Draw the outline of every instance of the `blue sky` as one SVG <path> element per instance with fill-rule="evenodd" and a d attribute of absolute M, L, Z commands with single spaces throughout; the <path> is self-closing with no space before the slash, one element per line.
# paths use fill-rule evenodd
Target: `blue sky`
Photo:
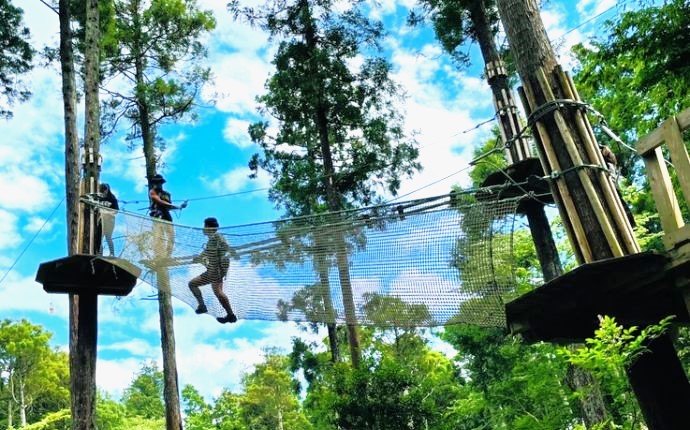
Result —
<path fill-rule="evenodd" d="M 223 1 L 199 0 L 200 7 L 214 11 L 218 25 L 208 40 L 209 64 L 216 79 L 205 90 L 197 122 L 165 126 L 161 131 L 169 146 L 163 156 L 167 190 L 178 200 L 241 193 L 221 198 L 192 201 L 175 222 L 198 227 L 206 216 L 216 216 L 222 225 L 235 225 L 277 219 L 280 215 L 268 200 L 266 191 L 252 191 L 266 188 L 270 182 L 264 174 L 254 181 L 248 178 L 247 162 L 256 149 L 246 135 L 247 125 L 258 119 L 255 98 L 264 92 L 263 84 L 271 72 L 271 48 L 264 33 L 232 21 Z M 0 314 L 3 318 L 26 319 L 44 326 L 54 333 L 53 345 L 67 348 L 67 297 L 47 294 L 33 280 L 39 263 L 66 255 L 64 203 L 49 217 L 64 195 L 64 171 L 62 107 L 58 66 L 37 67 L 27 78 L 34 95 L 30 101 L 14 107 L 14 119 L 0 121 L 0 276 L 4 276 L 31 238 L 45 222 L 45 227 L 0 285 Z M 393 78 L 406 90 L 407 99 L 400 107 L 406 114 L 406 129 L 417 131 L 423 171 L 403 183 L 399 194 L 419 198 L 447 193 L 451 185 L 468 183 L 465 169 L 472 154 L 472 147 L 488 135 L 490 125 L 465 134 L 461 132 L 494 115 L 489 87 L 481 78 L 482 61 L 476 45 L 467 47 L 475 62 L 469 69 L 459 71 L 440 50 L 429 28 L 407 29 L 404 21 L 413 0 L 386 0 L 369 5 L 372 17 L 382 19 L 389 33 L 384 43 L 385 53 L 395 68 Z M 291 335 L 317 340 L 323 336 L 301 333 L 294 323 L 247 321 L 221 326 L 212 317 L 195 315 L 187 305 L 175 300 L 175 326 L 180 384 L 193 383 L 205 396 L 216 396 L 224 386 L 237 390 L 241 374 L 261 360 L 264 347 L 289 348 Z M 144 284 L 124 299 L 100 298 L 98 386 L 118 397 L 145 360 L 160 360 L 159 331 L 157 302 L 145 299 L 156 292 Z M 574 67 L 568 48 L 599 31 L 604 20 L 619 12 L 614 0 L 586 0 L 577 2 L 547 1 L 542 14 L 550 39 L 558 45 L 559 61 L 567 69 Z M 140 148 L 130 152 L 121 136 L 115 136 L 102 146 L 103 168 L 101 180 L 109 183 L 118 198 L 127 202 L 146 201 L 144 163 Z M 25 24 L 31 29 L 34 46 L 57 45 L 58 17 L 38 0 L 14 0 L 25 12 Z M 147 204 L 125 203 L 124 208 L 136 212 Z M 449 353 L 449 347 L 435 340 L 434 347 Z M 582 25 L 578 25 L 603 12 L 601 16 Z"/>

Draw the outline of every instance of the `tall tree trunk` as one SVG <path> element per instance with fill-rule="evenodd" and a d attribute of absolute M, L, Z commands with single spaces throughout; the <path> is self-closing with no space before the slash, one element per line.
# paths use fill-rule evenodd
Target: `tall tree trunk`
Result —
<path fill-rule="evenodd" d="M 552 186 L 552 190 L 571 242 L 580 262 L 588 262 L 640 252 L 612 179 L 604 174 L 603 170 L 577 167 L 594 164 L 606 167 L 586 115 L 578 109 L 571 108 L 543 111 L 544 106 L 553 105 L 556 99 L 578 99 L 574 85 L 559 67 L 545 31 L 536 0 L 497 0 L 498 8 L 532 112 L 539 110 L 544 113 L 534 120 L 533 132 L 546 175 L 555 171 L 566 172 L 557 177 Z M 648 351 L 627 370 L 629 379 L 650 430 L 668 430 L 686 428 L 690 404 L 690 386 L 668 334 L 648 343 Z"/>
<path fill-rule="evenodd" d="M 509 164 L 514 164 L 531 156 L 527 139 L 516 137 L 521 128 L 517 109 L 513 92 L 509 85 L 508 75 L 495 43 L 494 36 L 487 14 L 485 0 L 477 0 L 470 3 L 469 8 L 472 32 L 479 45 L 485 65 L 486 77 L 492 91 L 500 131 L 504 144 L 508 144 L 505 153 Z"/>
<path fill-rule="evenodd" d="M 96 372 L 97 321 L 97 295 L 83 294 L 73 296 L 70 308 L 70 369 L 72 412 L 72 430 L 92 430 L 95 426 Z M 99 148 L 100 140 L 99 117 L 99 99 L 98 95 L 100 55 L 99 5 L 97 0 L 87 0 L 86 5 L 85 48 L 85 167 L 84 176 L 89 192 L 95 192 L 99 174 Z M 84 214 L 84 247 L 81 252 L 94 253 L 95 238 L 93 232 L 96 224 L 91 210 Z"/>
<path fill-rule="evenodd" d="M 7 428 L 8 430 L 12 430 L 13 428 L 13 416 L 14 412 L 13 407 L 13 402 L 14 402 L 13 398 L 9 398 L 8 401 L 8 409 L 7 424 Z M 10 374 L 9 381 L 10 386 L 9 389 L 10 389 L 10 393 L 13 393 L 13 380 L 11 375 Z"/>
<path fill-rule="evenodd" d="M 168 269 L 164 268 L 157 271 L 158 295 L 160 324 L 161 332 L 161 342 L 163 358 L 164 388 L 164 396 L 166 411 L 166 430 L 182 430 L 182 422 L 180 410 L 180 404 L 177 369 L 176 362 L 176 355 L 172 305 L 171 298 Z"/>
<path fill-rule="evenodd" d="M 68 255 L 72 255 L 78 252 L 77 240 L 78 222 L 79 174 L 79 152 L 76 113 L 77 98 L 76 93 L 76 82 L 70 22 L 69 0 L 59 0 L 60 41 L 59 49 L 60 56 L 64 118 L 65 148 L 65 185 L 66 199 L 67 241 Z"/>
<path fill-rule="evenodd" d="M 21 427 L 25 427 L 27 424 L 26 410 L 27 408 L 25 396 L 25 385 L 23 382 L 19 384 L 19 398 L 20 402 L 19 406 L 20 414 L 20 423 Z"/>
<path fill-rule="evenodd" d="M 73 255 L 79 252 L 77 241 L 78 222 L 79 164 L 78 154 L 79 154 L 77 125 L 76 118 L 76 83 L 70 23 L 71 19 L 69 0 L 60 0 L 58 6 L 60 34 L 60 44 L 59 48 L 60 56 L 62 86 L 64 127 L 65 133 L 65 174 L 67 233 L 68 254 Z M 73 358 L 73 349 L 76 342 L 78 318 L 78 297 L 70 293 L 69 298 L 70 361 L 71 412 L 73 417 L 77 417 L 79 413 L 77 405 L 78 397 L 75 388 L 79 384 L 78 377 L 79 371 L 76 367 L 76 362 Z M 10 412 L 8 424 L 12 426 L 12 416 Z"/>
<path fill-rule="evenodd" d="M 339 230 L 335 234 L 336 261 L 342 293 L 352 364 L 357 369 L 361 360 L 360 346 L 351 281 L 349 270 L 349 262 L 345 240 L 343 232 Z M 329 139 L 329 130 L 327 110 L 324 104 L 321 86 L 318 90 L 316 105 L 315 120 L 318 133 L 323 164 L 324 173 L 323 180 L 329 210 L 336 212 L 342 210 L 340 198 L 333 185 L 335 171 L 332 159 L 332 154 Z M 317 47 L 314 27 L 310 14 L 309 6 L 307 0 L 302 0 L 302 11 L 310 16 L 305 24 L 305 39 L 308 51 L 313 54 Z M 317 65 L 312 65 L 313 72 L 318 76 Z"/>
<path fill-rule="evenodd" d="M 568 108 L 545 112 L 535 124 L 535 139 L 546 175 L 555 172 L 565 172 L 555 179 L 553 189 L 562 219 L 566 220 L 566 226 L 579 262 L 589 262 L 640 251 L 629 223 L 622 211 L 622 205 L 609 176 L 601 169 L 586 168 L 581 166 L 596 165 L 605 166 L 586 116 L 579 109 Z M 576 98 L 576 91 L 559 67 L 543 26 L 536 1 L 499 0 L 497 4 L 516 63 L 517 68 L 533 112 L 547 105 L 554 105 L 554 100 Z"/>
<path fill-rule="evenodd" d="M 164 386 L 164 395 L 166 415 L 166 430 L 182 430 L 182 424 L 179 393 L 174 327 L 174 317 L 170 287 L 169 272 L 165 266 L 156 270 L 161 338 L 161 346 L 163 362 Z M 150 180 L 157 173 L 158 161 L 155 155 L 155 129 L 151 123 L 148 101 L 140 89 L 145 87 L 145 66 L 142 49 L 135 41 L 133 55 L 135 59 L 135 77 L 137 89 L 136 94 L 140 128 L 149 190 L 152 186 Z M 143 29 L 140 18 L 141 12 L 141 4 L 138 0 L 132 3 L 131 15 L 133 19 L 133 26 L 139 29 L 138 33 L 142 33 Z"/>
<path fill-rule="evenodd" d="M 284 430 L 284 428 L 283 417 L 281 408 L 279 406 L 277 413 L 278 411 L 278 417 L 277 415 L 278 423 L 278 430 Z"/>
<path fill-rule="evenodd" d="M 338 362 L 340 356 L 337 338 L 337 331 L 335 322 L 335 313 L 332 302 L 328 270 L 329 270 L 324 253 L 326 251 L 324 247 L 319 244 L 316 247 L 316 253 L 315 260 L 321 287 L 321 292 L 324 302 L 324 309 L 329 318 L 326 323 L 328 333 L 330 352 L 331 350 L 331 361 L 334 363 Z"/>

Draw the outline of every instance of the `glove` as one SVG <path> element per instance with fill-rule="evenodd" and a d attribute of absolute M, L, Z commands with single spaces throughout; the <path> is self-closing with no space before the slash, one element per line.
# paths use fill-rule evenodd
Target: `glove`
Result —
<path fill-rule="evenodd" d="M 188 201 L 186 200 L 180 205 L 180 209 L 183 209 L 187 207 L 188 203 Z"/>
<path fill-rule="evenodd" d="M 203 262 L 203 258 L 200 256 L 194 256 L 192 259 L 192 263 L 201 263 Z"/>

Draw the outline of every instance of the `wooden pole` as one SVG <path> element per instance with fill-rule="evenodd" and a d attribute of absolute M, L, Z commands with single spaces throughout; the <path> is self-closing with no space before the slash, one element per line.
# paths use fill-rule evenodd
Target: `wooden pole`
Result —
<path fill-rule="evenodd" d="M 72 295 L 70 302 L 70 373 L 72 424 L 72 430 L 91 430 L 95 428 L 97 337 L 98 328 L 97 323 L 97 294 Z M 85 49 L 85 62 L 84 67 L 85 79 L 85 126 L 84 179 L 89 192 L 95 193 L 99 174 L 99 145 L 100 141 L 98 87 L 99 79 L 99 55 L 100 49 L 99 8 L 97 0 L 86 0 Z M 83 242 L 79 244 L 81 253 L 95 254 L 94 220 L 93 213 L 89 208 L 82 212 Z"/>
<path fill-rule="evenodd" d="M 159 314 L 161 333 L 161 341 L 163 356 L 164 394 L 166 417 L 166 430 L 182 430 L 182 420 L 179 406 L 180 404 L 178 378 L 173 320 L 173 314 L 170 287 L 169 271 L 167 266 L 156 271 L 158 291 Z"/>
<path fill-rule="evenodd" d="M 690 424 L 690 411 L 688 407 L 690 396 L 690 387 L 687 383 L 687 377 L 678 359 L 676 352 L 669 336 L 665 335 L 651 341 L 647 346 L 651 352 L 640 356 L 627 370 L 628 378 L 639 403 L 647 425 L 650 430 L 687 430 Z"/>
<path fill-rule="evenodd" d="M 543 25 L 536 0 L 497 0 L 497 5 L 525 92 L 533 112 L 540 110 L 543 114 L 539 118 L 533 119 L 543 165 L 547 174 L 557 170 L 561 172 L 557 180 L 557 201 L 562 218 L 571 220 L 572 231 L 569 237 L 577 254 L 586 262 L 639 252 L 628 221 L 620 216 L 621 203 L 617 195 L 613 195 L 610 185 L 600 179 L 595 169 L 581 168 L 583 164 L 596 164 L 605 167 L 595 152 L 598 147 L 590 128 L 587 118 L 571 106 L 545 111 L 544 106 L 554 106 L 557 100 L 576 97 L 574 85 L 564 79 Z M 628 369 L 628 376 L 650 430 L 675 430 L 686 429 L 690 420 L 690 386 L 667 334 L 648 344 L 648 351 Z"/>

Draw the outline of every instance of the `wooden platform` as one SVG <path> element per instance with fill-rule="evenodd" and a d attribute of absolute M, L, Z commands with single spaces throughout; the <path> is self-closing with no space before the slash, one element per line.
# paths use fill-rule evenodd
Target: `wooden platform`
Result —
<path fill-rule="evenodd" d="M 136 284 L 140 271 L 137 267 L 125 260 L 117 258 L 80 254 L 50 261 L 40 264 L 36 276 L 36 281 L 42 284 L 45 291 L 49 293 L 65 293 L 121 296 L 128 295 Z"/>
<path fill-rule="evenodd" d="M 685 297 L 690 271 L 690 263 L 673 261 L 666 255 L 647 252 L 585 264 L 541 286 L 506 305 L 506 315 L 509 328 L 515 333 L 520 333 L 529 341 L 551 341 L 580 342 L 592 336 L 599 325 L 598 315 L 614 316 L 620 324 L 642 326 L 656 323 L 670 315 L 675 315 L 675 323 L 690 323 L 690 315 Z"/>
<path fill-rule="evenodd" d="M 487 177 L 481 185 L 481 188 L 497 186 L 505 186 L 494 191 L 481 191 L 476 194 L 477 200 L 492 199 L 508 199 L 523 196 L 528 192 L 532 192 L 537 195 L 540 201 L 549 204 L 553 203 L 553 198 L 550 192 L 550 187 L 548 181 L 542 178 L 544 174 L 541 164 L 538 158 L 528 158 L 505 168 L 504 171 L 500 171 L 493 173 Z M 516 183 L 521 184 L 520 186 L 513 185 Z M 519 206 L 518 212 L 522 212 Z"/>

